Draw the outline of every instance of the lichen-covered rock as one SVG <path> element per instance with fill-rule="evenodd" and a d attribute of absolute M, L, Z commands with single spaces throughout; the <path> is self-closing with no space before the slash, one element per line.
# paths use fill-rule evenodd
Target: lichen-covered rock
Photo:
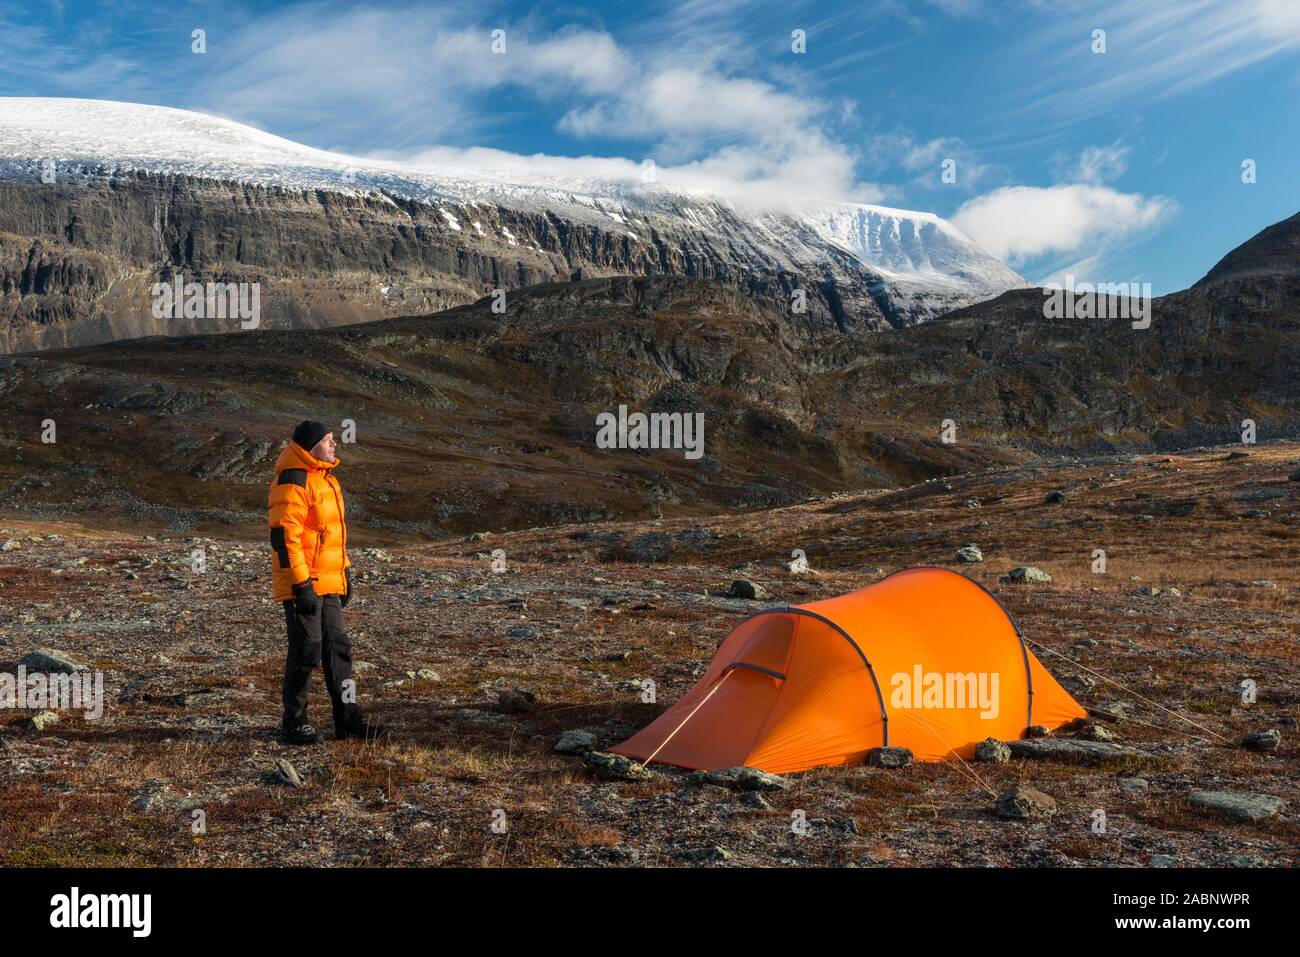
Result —
<path fill-rule="evenodd" d="M 583 763 L 593 774 L 604 780 L 629 780 L 633 781 L 648 780 L 653 777 L 653 773 L 639 763 L 625 756 L 601 751 L 592 751 L 583 755 Z"/>
<path fill-rule="evenodd" d="M 978 743 L 975 749 L 975 757 L 977 761 L 989 763 L 1008 763 L 1011 758 L 1011 751 L 1006 743 L 997 739 L 990 737 Z"/>
<path fill-rule="evenodd" d="M 913 754 L 910 749 L 902 747 L 882 747 L 873 749 L 868 752 L 867 759 L 868 765 L 881 768 L 901 768 L 913 763 Z"/>
<path fill-rule="evenodd" d="M 791 788 L 791 783 L 783 777 L 754 768 L 745 766 L 740 766 L 707 773 L 707 781 L 713 784 L 740 790 L 755 791 L 764 791 L 785 790 Z"/>
<path fill-rule="evenodd" d="M 1054 816 L 1057 812 L 1057 806 L 1054 798 L 1027 785 L 1017 784 L 998 798 L 996 806 L 996 815 L 1002 818 L 1016 820 L 1044 819 Z"/>
<path fill-rule="evenodd" d="M 1012 569 L 1003 579 L 1009 583 L 1016 584 L 1044 584 L 1053 582 L 1051 576 L 1045 572 L 1033 566 L 1023 566 Z"/>

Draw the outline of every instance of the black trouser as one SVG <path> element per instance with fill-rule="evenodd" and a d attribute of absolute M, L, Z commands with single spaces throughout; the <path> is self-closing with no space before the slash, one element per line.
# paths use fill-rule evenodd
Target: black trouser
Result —
<path fill-rule="evenodd" d="M 309 689 L 312 670 L 319 664 L 322 668 L 332 704 L 333 719 L 337 731 L 355 722 L 358 717 L 350 641 L 346 632 L 339 595 L 325 595 L 317 613 L 310 616 L 299 615 L 292 600 L 283 601 L 288 639 L 288 648 L 283 681 L 283 704 L 285 725 L 296 725 L 306 721 Z M 350 701 L 343 702 L 346 690 Z"/>

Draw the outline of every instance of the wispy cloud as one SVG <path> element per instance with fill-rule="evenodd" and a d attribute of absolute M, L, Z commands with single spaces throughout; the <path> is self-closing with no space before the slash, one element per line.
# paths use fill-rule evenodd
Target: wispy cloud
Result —
<path fill-rule="evenodd" d="M 1036 5 L 1051 12 L 1050 25 L 1030 36 L 1028 53 L 1048 71 L 1044 81 L 1024 87 L 1022 97 L 1037 110 L 1071 120 L 1090 118 L 1125 104 L 1150 103 L 1193 90 L 1226 75 L 1287 52 L 1300 51 L 1300 5 L 1293 0 L 1144 0 L 1140 4 L 1122 0 L 1095 0 L 1089 3 L 1039 0 Z M 1105 30 L 1105 53 L 1093 53 L 1091 47 L 1093 30 Z"/>
<path fill-rule="evenodd" d="M 1064 182 L 1076 181 L 1091 184 L 1099 184 L 1121 177 L 1126 170 L 1131 147 L 1117 141 L 1105 146 L 1088 145 L 1075 157 L 1058 151 L 1051 159 L 1050 164 L 1057 179 Z"/>

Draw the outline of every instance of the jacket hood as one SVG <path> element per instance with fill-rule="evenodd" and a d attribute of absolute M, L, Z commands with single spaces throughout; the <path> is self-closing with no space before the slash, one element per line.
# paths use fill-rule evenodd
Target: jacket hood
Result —
<path fill-rule="evenodd" d="M 295 442 L 290 441 L 281 452 L 276 462 L 274 471 L 277 475 L 287 469 L 298 468 L 312 470 L 328 470 L 334 468 L 340 462 L 325 462 L 314 457 Z"/>

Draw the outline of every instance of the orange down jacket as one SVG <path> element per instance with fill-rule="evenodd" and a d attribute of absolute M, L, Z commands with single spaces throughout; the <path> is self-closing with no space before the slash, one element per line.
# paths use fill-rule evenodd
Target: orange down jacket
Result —
<path fill-rule="evenodd" d="M 278 458 L 268 497 L 268 520 L 272 558 L 272 583 L 276 600 L 293 599 L 292 586 L 311 578 L 317 595 L 344 594 L 347 589 L 345 570 L 350 565 L 346 550 L 346 528 L 342 491 L 331 470 L 338 464 L 320 461 L 291 440 Z"/>

